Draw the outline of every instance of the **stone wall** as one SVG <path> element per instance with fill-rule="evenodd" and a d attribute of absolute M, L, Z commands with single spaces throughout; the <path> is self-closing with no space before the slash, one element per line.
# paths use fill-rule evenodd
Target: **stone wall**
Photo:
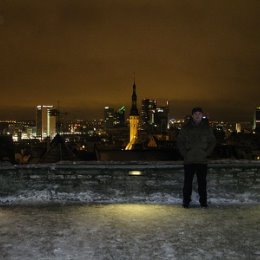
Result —
<path fill-rule="evenodd" d="M 181 199 L 183 176 L 183 167 L 181 163 L 158 162 L 129 162 L 125 163 L 119 162 L 90 162 L 86 163 L 49 164 L 18 166 L 4 166 L 0 167 L 0 203 L 4 203 L 17 200 L 37 200 L 48 201 L 95 202 L 153 202 L 163 203 L 180 201 Z M 229 162 L 216 162 L 209 162 L 208 188 L 209 198 L 213 203 L 217 197 L 219 201 L 248 202 L 260 202 L 260 166 L 259 162 L 243 162 L 239 161 Z M 194 184 L 193 200 L 197 201 L 196 184 L 196 179 L 195 177 Z"/>

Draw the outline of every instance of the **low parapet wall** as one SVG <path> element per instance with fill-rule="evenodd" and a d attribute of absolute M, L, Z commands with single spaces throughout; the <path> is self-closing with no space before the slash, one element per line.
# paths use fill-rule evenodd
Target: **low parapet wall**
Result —
<path fill-rule="evenodd" d="M 17 202 L 57 202 L 61 201 L 66 202 L 151 202 L 160 203 L 177 202 L 181 201 L 182 186 L 183 180 L 183 166 L 181 162 L 99 162 L 77 163 L 44 164 L 17 166 L 19 165 L 4 166 L 0 167 L 0 204 L 5 204 Z M 209 200 L 213 203 L 217 198 L 219 202 L 229 201 L 232 202 L 245 202 L 260 203 L 260 165 L 259 161 L 211 161 L 209 164 L 208 187 Z M 196 203 L 197 197 L 195 180 L 194 186 L 193 199 Z"/>

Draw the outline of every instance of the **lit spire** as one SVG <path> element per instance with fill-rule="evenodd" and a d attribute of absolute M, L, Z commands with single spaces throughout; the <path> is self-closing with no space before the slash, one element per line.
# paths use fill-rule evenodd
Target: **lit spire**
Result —
<path fill-rule="evenodd" d="M 134 116 L 138 116 L 139 115 L 137 107 L 137 100 L 136 89 L 135 78 L 134 81 L 133 87 L 132 100 L 132 105 L 130 113 L 130 115 Z"/>

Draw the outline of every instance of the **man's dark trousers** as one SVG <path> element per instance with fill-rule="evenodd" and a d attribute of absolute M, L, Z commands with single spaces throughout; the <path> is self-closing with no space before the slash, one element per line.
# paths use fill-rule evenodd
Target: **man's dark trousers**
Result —
<path fill-rule="evenodd" d="M 207 164 L 184 164 L 184 176 L 183 197 L 183 204 L 189 205 L 189 204 L 191 200 L 192 188 L 192 184 L 194 176 L 195 172 L 196 173 L 198 186 L 198 191 L 200 198 L 199 200 L 201 205 L 207 205 L 207 179 L 206 181 L 207 173 Z"/>

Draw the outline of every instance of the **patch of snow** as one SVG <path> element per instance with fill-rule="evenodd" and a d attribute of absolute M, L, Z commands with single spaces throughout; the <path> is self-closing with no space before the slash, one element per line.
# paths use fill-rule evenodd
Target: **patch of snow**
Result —
<path fill-rule="evenodd" d="M 181 204 L 182 200 L 181 196 L 177 194 L 172 194 L 160 192 L 151 193 L 148 195 L 125 194 L 121 191 L 117 190 L 111 195 L 107 195 L 94 192 L 93 191 L 81 192 L 75 193 L 77 192 L 58 192 L 54 190 L 40 190 L 42 191 L 34 190 L 25 190 L 18 195 L 14 196 L 4 196 L 0 197 L 0 205 L 9 205 L 30 204 L 67 203 L 134 203 L 138 202 L 152 204 Z M 225 193 L 223 197 L 218 194 L 213 194 L 211 193 L 208 199 L 209 204 L 215 205 L 236 204 L 246 205 L 249 204 L 255 204 L 259 203 L 259 195 L 257 194 L 247 192 L 243 194 L 229 194 Z M 199 199 L 197 191 L 193 191 L 192 196 L 192 204 L 199 205 Z"/>

